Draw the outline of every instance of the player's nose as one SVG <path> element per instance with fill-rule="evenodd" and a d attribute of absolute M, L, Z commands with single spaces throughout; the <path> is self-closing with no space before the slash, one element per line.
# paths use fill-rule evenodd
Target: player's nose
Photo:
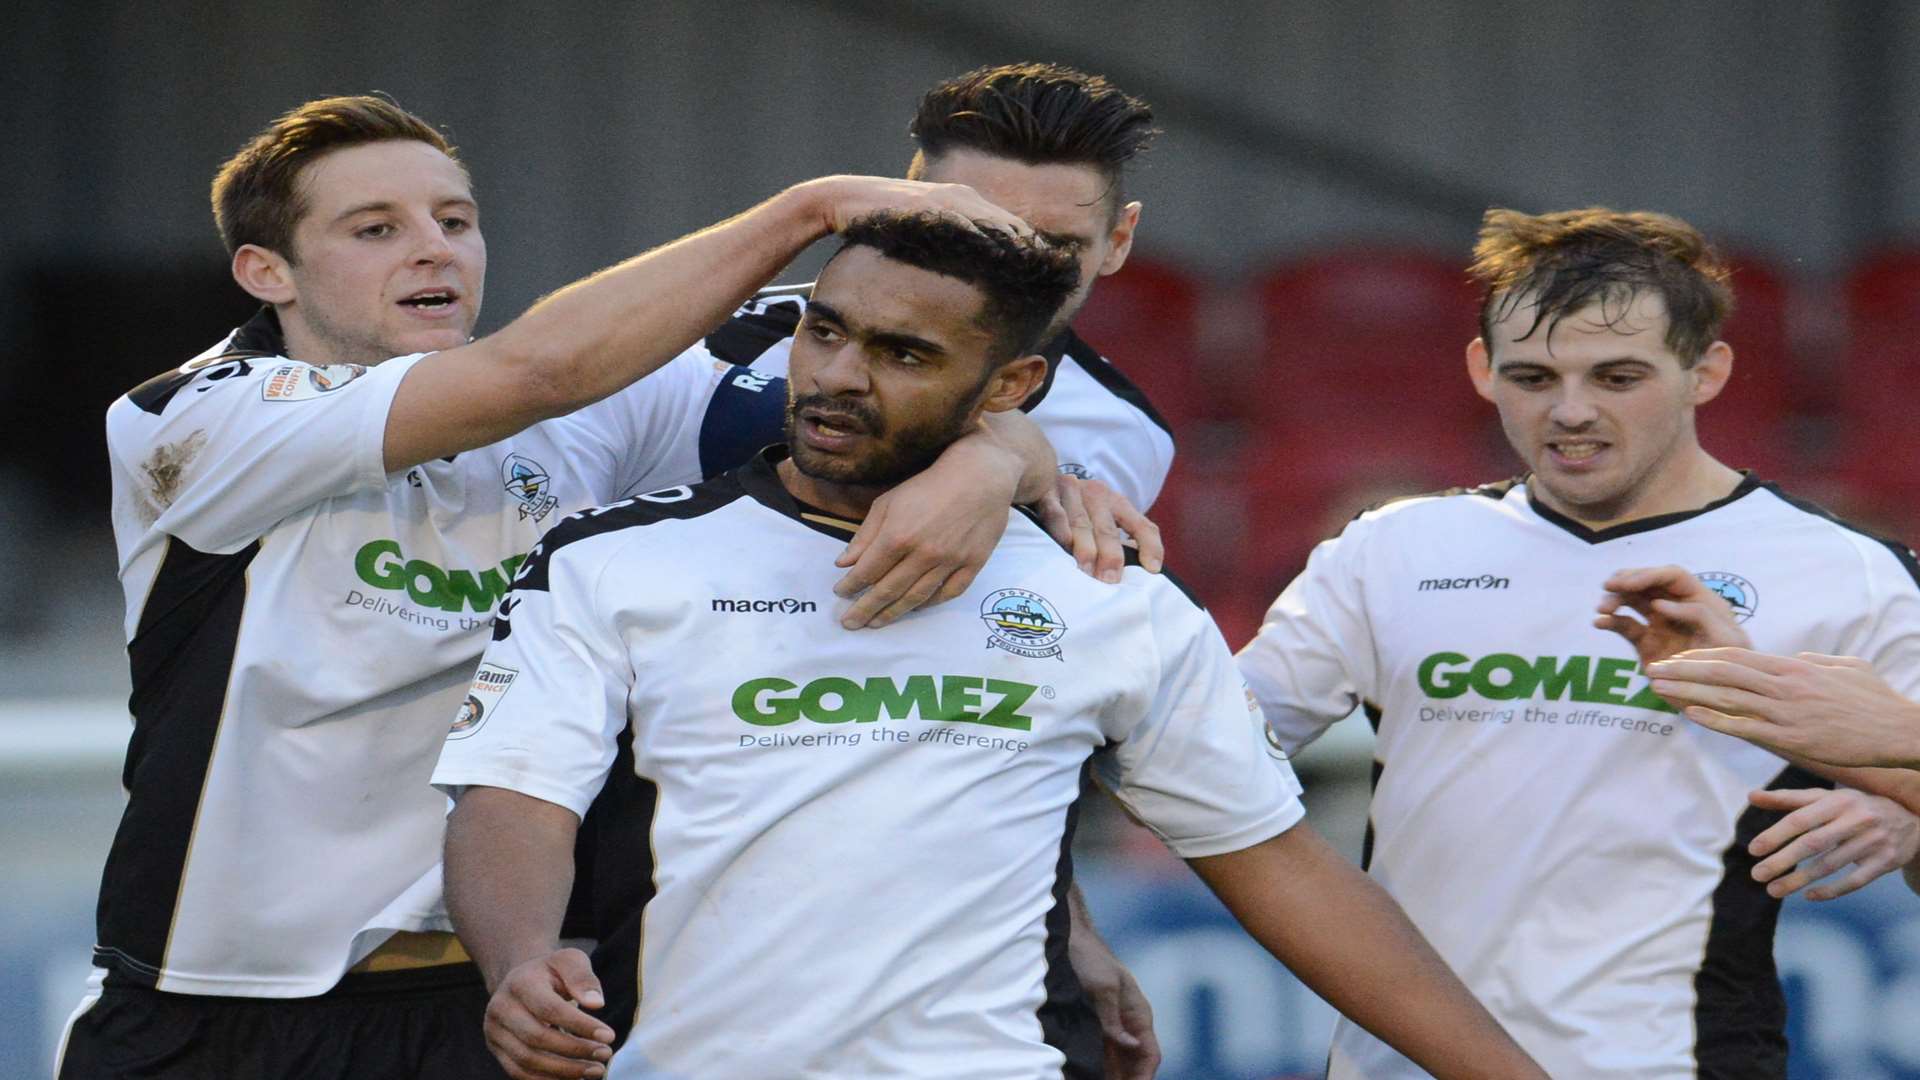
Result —
<path fill-rule="evenodd" d="M 815 381 L 820 392 L 832 395 L 865 393 L 868 388 L 868 366 L 859 348 L 849 340 L 834 350 L 817 371 Z"/>
<path fill-rule="evenodd" d="M 1548 418 L 1558 427 L 1572 429 L 1582 428 L 1594 422 L 1599 416 L 1598 410 L 1590 399 L 1577 391 L 1562 391 L 1552 405 Z"/>
<path fill-rule="evenodd" d="M 416 262 L 425 264 L 444 265 L 453 262 L 457 252 L 439 221 L 429 219 L 422 226 L 411 231 L 417 239 L 413 255 Z"/>

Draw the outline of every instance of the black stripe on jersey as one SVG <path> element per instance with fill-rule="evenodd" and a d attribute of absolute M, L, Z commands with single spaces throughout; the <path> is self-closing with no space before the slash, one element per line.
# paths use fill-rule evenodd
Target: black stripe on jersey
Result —
<path fill-rule="evenodd" d="M 1443 498 L 1464 495 L 1476 495 L 1498 501 L 1504 498 L 1514 487 L 1522 482 L 1522 478 L 1511 478 L 1471 487 L 1457 487 L 1428 492 L 1389 497 L 1366 507 L 1356 514 L 1353 520 L 1372 512 L 1404 502 L 1420 499 Z"/>
<path fill-rule="evenodd" d="M 1795 508 L 1823 519 L 1842 528 L 1855 533 L 1886 547 L 1914 581 L 1916 586 L 1920 588 L 1920 559 L 1914 550 L 1902 541 L 1877 534 L 1839 517 L 1822 506 L 1789 494 L 1772 482 L 1764 482 L 1759 485 Z"/>
<path fill-rule="evenodd" d="M 1752 839 L 1784 817 L 1784 813 L 1750 806 L 1737 818 L 1733 839 L 1722 855 L 1723 875 L 1712 896 L 1712 914 L 1704 955 L 1694 979 L 1697 1076 L 1702 1080 L 1757 1080 L 1787 1077 L 1786 1004 L 1774 964 L 1773 941 L 1780 905 L 1750 873 L 1759 860 L 1747 851 Z M 1766 787 L 1770 789 L 1832 787 L 1831 781 L 1788 765 Z"/>
<path fill-rule="evenodd" d="M 1363 872 L 1369 869 L 1375 841 L 1375 829 L 1371 814 L 1371 800 L 1377 790 L 1385 765 L 1376 757 L 1370 762 L 1369 795 L 1369 810 L 1365 828 L 1359 865 Z M 1377 739 L 1382 720 L 1383 712 L 1380 707 L 1370 702 L 1363 702 L 1363 708 L 1372 731 Z"/>
<path fill-rule="evenodd" d="M 590 809 L 576 843 L 575 893 L 570 899 L 568 916 L 575 924 L 562 927 L 566 936 L 597 938 L 592 958 L 594 972 L 600 977 L 606 1004 L 597 1014 L 615 1033 L 613 1048 L 620 1049 L 635 1022 L 641 994 L 640 968 L 645 908 L 657 892 L 654 877 L 656 859 L 650 838 L 659 800 L 658 784 L 635 773 L 630 726 L 619 737 L 616 757 L 606 782 Z"/>
<path fill-rule="evenodd" d="M 756 297 L 791 297 L 791 302 L 776 298 L 770 303 L 758 300 L 742 308 L 704 339 L 705 348 L 715 357 L 737 365 L 750 366 L 774 346 L 793 336 L 799 325 L 803 308 L 803 293 L 811 291 L 811 285 L 761 291 Z"/>
<path fill-rule="evenodd" d="M 1764 486 L 1749 472 L 1743 471 L 1741 481 L 1730 494 L 1694 509 L 1652 516 L 1596 530 L 1551 509 L 1539 501 L 1529 486 L 1528 503 L 1535 513 L 1549 523 L 1590 544 L 1598 544 L 1675 525 L 1710 512 L 1744 497 Z"/>
<path fill-rule="evenodd" d="M 555 553 L 570 544 L 618 530 L 654 524 L 666 520 L 683 520 L 696 518 L 715 511 L 743 496 L 744 492 L 733 474 L 688 487 L 679 487 L 643 494 L 620 502 L 581 511 L 561 520 L 531 549 L 514 580 L 512 590 L 549 590 L 550 561 Z M 495 622 L 494 641 L 507 636 L 506 627 L 513 598 L 511 593 L 502 603 Z"/>
<path fill-rule="evenodd" d="M 1174 433 L 1169 422 L 1153 406 L 1145 394 L 1114 365 L 1069 328 L 1044 348 L 1042 353 L 1049 361 L 1048 373 L 1043 384 L 1022 406 L 1023 411 L 1030 412 L 1042 401 L 1051 388 L 1062 355 L 1072 360 L 1100 386 L 1137 409 L 1172 438 Z"/>
<path fill-rule="evenodd" d="M 159 416 L 175 395 L 198 375 L 205 373 L 208 381 L 217 381 L 235 375 L 251 375 L 252 366 L 249 361 L 284 356 L 284 337 L 276 314 L 269 305 L 264 307 L 233 333 L 226 351 L 164 372 L 142 383 L 126 394 L 130 401 L 142 410 Z"/>
<path fill-rule="evenodd" d="M 1046 917 L 1044 1000 L 1037 1011 L 1044 1042 L 1064 1054 L 1063 1080 L 1099 1080 L 1104 1074 L 1103 1038 L 1098 1018 L 1069 960 L 1070 912 L 1068 894 L 1072 885 L 1073 867 L 1071 849 L 1081 807 L 1093 783 L 1090 761 L 1081 768 L 1079 793 L 1067 810 L 1053 890 L 1053 904 Z"/>
<path fill-rule="evenodd" d="M 228 556 L 201 552 L 172 536 L 128 647 L 132 687 L 129 707 L 135 723 L 122 775 L 129 799 L 105 865 L 97 914 L 96 964 L 114 971 L 116 979 L 151 987 L 165 962 L 228 687 L 247 589 L 246 571 L 259 549 L 258 541 Z"/>
<path fill-rule="evenodd" d="M 697 437 L 701 475 L 711 478 L 750 462 L 764 447 L 785 441 L 786 378 L 756 372 L 751 368 L 737 364 L 725 373 L 710 400 Z"/>

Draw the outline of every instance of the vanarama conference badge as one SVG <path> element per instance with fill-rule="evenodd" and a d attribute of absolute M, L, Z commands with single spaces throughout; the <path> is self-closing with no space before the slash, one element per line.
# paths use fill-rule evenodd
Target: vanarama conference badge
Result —
<path fill-rule="evenodd" d="M 448 739 L 457 739 L 469 736 L 481 726 L 490 712 L 509 689 L 518 673 L 517 670 L 483 662 L 470 685 L 469 693 L 460 707 L 450 728 Z"/>
<path fill-rule="evenodd" d="M 1010 587 L 991 593 L 982 603 L 981 616 L 989 631 L 988 648 L 998 647 L 1021 656 L 1038 659 L 1053 657 L 1063 659 L 1058 643 L 1068 629 L 1053 606 L 1037 593 Z"/>

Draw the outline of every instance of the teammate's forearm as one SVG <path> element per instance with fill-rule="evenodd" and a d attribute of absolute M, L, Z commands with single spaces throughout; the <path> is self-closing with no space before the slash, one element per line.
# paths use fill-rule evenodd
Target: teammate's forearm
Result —
<path fill-rule="evenodd" d="M 1068 892 L 1070 962 L 1081 955 L 1102 959 L 1117 963 L 1110 948 L 1095 928 L 1078 883 L 1072 883 Z"/>
<path fill-rule="evenodd" d="M 1023 412 L 1011 411 L 998 413 L 984 413 L 982 420 L 987 432 L 996 443 L 1018 458 L 1022 470 L 1014 494 L 1014 502 L 1020 504 L 1032 503 L 1045 497 L 1052 489 L 1058 475 L 1058 457 L 1055 449 L 1039 425 Z"/>
<path fill-rule="evenodd" d="M 478 787 L 464 791 L 448 821 L 444 871 L 447 904 L 458 936 L 479 966 L 490 990 L 520 962 L 554 951 L 572 884 L 574 836 L 579 822 L 568 809 L 505 789 Z"/>
<path fill-rule="evenodd" d="M 556 414 L 599 400 L 657 368 L 706 333 L 807 246 L 829 232 L 828 204 L 836 177 L 795 186 L 742 213 L 598 273 L 550 294 L 493 337 L 492 344 L 514 361 L 524 363 L 551 382 Z"/>
<path fill-rule="evenodd" d="M 1242 852 L 1192 860 L 1192 865 L 1252 935 L 1308 985 L 1347 1016 L 1440 1078 L 1545 1077 L 1545 1073 L 1521 1050 L 1465 987 L 1386 893 L 1333 850 L 1304 823 Z"/>
<path fill-rule="evenodd" d="M 1892 800 L 1913 814 L 1920 815 L 1920 772 L 1905 768 L 1849 767 L 1834 766 L 1790 756 L 1787 758 L 1801 768 L 1832 780 L 1838 784 Z"/>

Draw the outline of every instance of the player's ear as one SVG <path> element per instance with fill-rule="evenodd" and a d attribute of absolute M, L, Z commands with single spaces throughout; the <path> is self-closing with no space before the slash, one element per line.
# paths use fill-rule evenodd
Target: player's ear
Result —
<path fill-rule="evenodd" d="M 1125 204 L 1120 210 L 1109 232 L 1109 250 L 1097 272 L 1100 277 L 1116 273 L 1124 264 L 1130 252 L 1143 203 L 1136 200 Z"/>
<path fill-rule="evenodd" d="M 1706 404 L 1718 396 L 1725 387 L 1732 374 L 1734 357 L 1732 348 L 1725 341 L 1714 341 L 1703 353 L 1688 373 L 1695 382 L 1690 403 L 1696 407 Z"/>
<path fill-rule="evenodd" d="M 284 304 L 292 301 L 296 296 L 287 260 L 279 254 L 258 245 L 246 244 L 235 250 L 231 264 L 231 272 L 237 284 L 255 298 L 270 304 Z"/>
<path fill-rule="evenodd" d="M 1019 408 L 1044 381 L 1048 364 L 1044 357 L 1036 354 L 1022 357 L 1002 364 L 989 378 L 982 404 L 983 409 L 988 412 L 1003 412 Z"/>
<path fill-rule="evenodd" d="M 1467 371 L 1478 395 L 1487 401 L 1493 401 L 1490 355 L 1483 338 L 1476 337 L 1467 345 L 1465 355 Z"/>

